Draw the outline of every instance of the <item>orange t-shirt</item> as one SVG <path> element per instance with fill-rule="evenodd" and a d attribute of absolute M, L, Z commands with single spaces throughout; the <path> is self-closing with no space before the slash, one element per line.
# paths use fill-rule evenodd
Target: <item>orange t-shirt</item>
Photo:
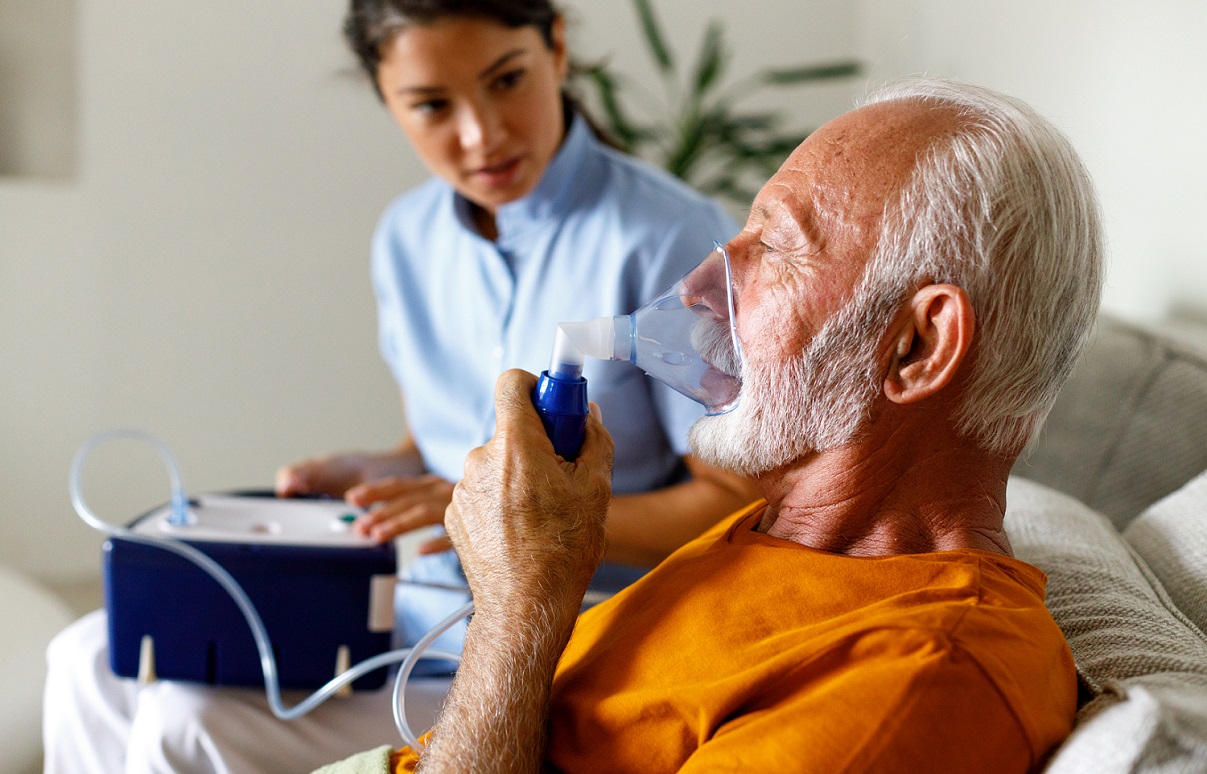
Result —
<path fill-rule="evenodd" d="M 1027 771 L 1037 768 L 1073 728 L 1077 680 L 1069 648 L 1043 603 L 1045 576 L 1037 568 L 1008 557 L 973 549 L 864 558 L 827 553 L 755 532 L 765 505 L 760 502 L 724 521 L 670 557 L 639 582 L 581 616 L 554 677 L 547 760 L 564 772 L 763 771 L 767 772 L 922 771 Z"/>

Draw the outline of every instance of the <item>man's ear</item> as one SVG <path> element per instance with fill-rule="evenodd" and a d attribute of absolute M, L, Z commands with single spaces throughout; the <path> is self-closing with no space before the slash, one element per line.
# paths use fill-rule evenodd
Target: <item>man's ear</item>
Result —
<path fill-rule="evenodd" d="M 933 395 L 951 383 L 964 361 L 970 348 L 975 326 L 975 316 L 970 299 L 962 288 L 949 284 L 932 284 L 922 288 L 909 300 L 906 312 L 890 342 L 894 347 L 884 385 L 884 393 L 893 403 L 904 404 L 917 402 Z"/>

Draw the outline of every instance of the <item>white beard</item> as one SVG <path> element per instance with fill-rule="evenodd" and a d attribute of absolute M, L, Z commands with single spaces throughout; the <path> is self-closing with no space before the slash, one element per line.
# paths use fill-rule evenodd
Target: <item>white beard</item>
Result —
<path fill-rule="evenodd" d="M 741 392 L 737 407 L 729 413 L 703 417 L 692 426 L 688 439 L 693 453 L 706 463 L 752 477 L 764 473 L 814 452 L 830 450 L 849 443 L 861 429 L 882 386 L 877 350 L 888 319 L 883 300 L 870 298 L 861 288 L 839 312 L 827 321 L 801 354 L 783 363 L 753 363 L 747 358 L 741 367 Z"/>

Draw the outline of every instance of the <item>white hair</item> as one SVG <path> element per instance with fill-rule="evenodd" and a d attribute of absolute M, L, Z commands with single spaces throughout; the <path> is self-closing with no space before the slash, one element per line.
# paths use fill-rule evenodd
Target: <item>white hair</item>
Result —
<path fill-rule="evenodd" d="M 956 113 L 956 130 L 937 137 L 919 155 L 911 177 L 895 201 L 886 202 L 881 234 L 862 283 L 883 292 L 900 293 L 902 302 L 920 282 L 952 283 L 966 290 L 976 315 L 970 374 L 956 418 L 958 430 L 988 451 L 1016 455 L 1034 437 L 1089 339 L 1097 313 L 1104 275 L 1103 240 L 1098 204 L 1089 175 L 1069 141 L 1050 122 L 1022 102 L 979 87 L 947 81 L 911 79 L 886 86 L 868 97 L 865 105 L 909 100 Z"/>
<path fill-rule="evenodd" d="M 1103 280 L 1103 242 L 1097 203 L 1088 175 L 1068 141 L 1048 122 L 1024 104 L 980 88 L 948 82 L 912 80 L 889 86 L 873 95 L 867 104 L 911 100 L 956 113 L 955 127 L 923 148 L 900 194 L 886 201 L 880 236 L 853 295 L 798 356 L 782 364 L 742 363 L 742 399 L 732 413 L 701 418 L 688 436 L 694 453 L 706 462 L 752 476 L 773 469 L 809 452 L 836 448 L 850 442 L 862 429 L 884 380 L 876 348 L 887 326 L 917 287 L 931 282 L 958 284 L 969 296 L 977 316 L 968 377 L 956 418 L 958 430 L 985 450 L 1003 455 L 1017 454 L 1033 438 L 1091 334 Z M 715 337 L 719 347 L 728 343 L 719 327 Z M 717 351 L 709 362 L 726 362 Z"/>

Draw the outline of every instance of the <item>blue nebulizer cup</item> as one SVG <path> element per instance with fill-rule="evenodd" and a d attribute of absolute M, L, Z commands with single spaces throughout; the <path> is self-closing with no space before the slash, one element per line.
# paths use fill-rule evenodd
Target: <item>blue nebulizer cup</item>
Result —
<path fill-rule="evenodd" d="M 584 439 L 588 413 L 587 382 L 582 376 L 582 361 L 580 356 L 577 365 L 561 362 L 541 373 L 533 398 L 534 405 L 557 454 L 568 460 L 575 459 Z"/>
<path fill-rule="evenodd" d="M 629 315 L 602 317 L 583 322 L 562 322 L 558 327 L 550 368 L 541 374 L 534 401 L 558 453 L 570 460 L 564 450 L 576 451 L 581 444 L 587 413 L 586 381 L 581 377 L 584 355 L 606 360 L 626 360 L 686 396 L 702 404 L 709 415 L 726 413 L 736 406 L 740 395 L 742 355 L 736 328 L 732 272 L 727 251 L 717 242 L 713 251 L 696 268 L 650 302 Z"/>

